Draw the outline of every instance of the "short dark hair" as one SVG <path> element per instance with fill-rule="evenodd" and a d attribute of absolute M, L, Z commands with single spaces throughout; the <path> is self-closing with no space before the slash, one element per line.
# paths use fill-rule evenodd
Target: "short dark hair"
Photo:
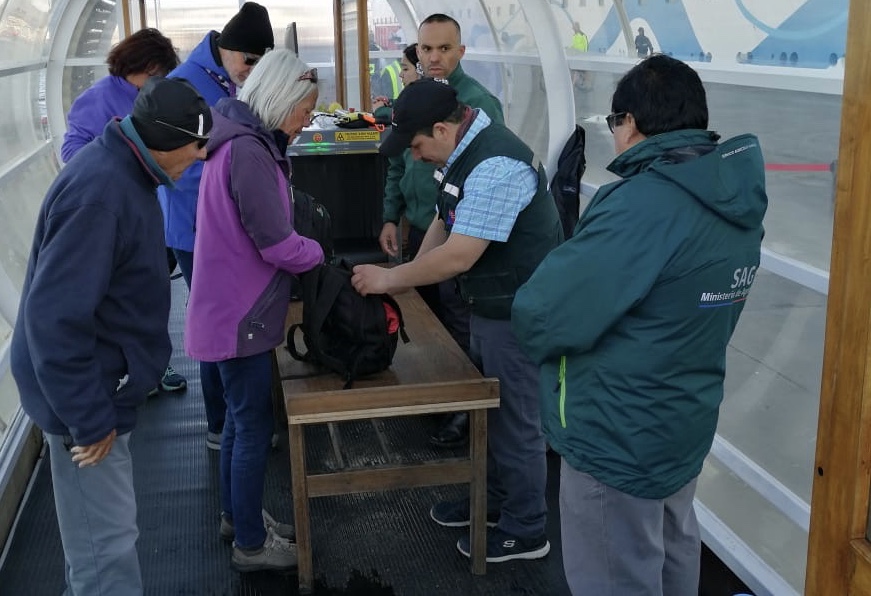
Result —
<path fill-rule="evenodd" d="M 416 65 L 419 61 L 417 53 L 417 43 L 415 42 L 405 47 L 403 50 L 404 55 L 409 62 L 413 65 Z"/>
<path fill-rule="evenodd" d="M 453 18 L 445 14 L 441 13 L 434 13 L 429 16 L 422 21 L 419 28 L 426 24 L 435 23 L 452 23 L 456 28 L 459 36 L 461 37 L 461 28 L 459 23 Z"/>
<path fill-rule="evenodd" d="M 106 60 L 111 75 L 124 78 L 130 75 L 145 73 L 164 76 L 179 65 L 179 57 L 170 39 L 154 28 L 144 28 L 132 34 L 114 46 L 109 53 Z"/>
<path fill-rule="evenodd" d="M 463 122 L 467 112 L 471 109 L 466 105 L 459 101 L 456 107 L 447 117 L 440 121 L 445 123 L 459 124 Z M 426 128 L 416 131 L 415 135 L 420 134 L 429 137 L 433 137 L 434 124 Z"/>
<path fill-rule="evenodd" d="M 632 113 L 638 131 L 647 136 L 683 129 L 708 129 L 708 112 L 705 89 L 696 71 L 683 62 L 663 54 L 655 54 L 640 62 L 621 78 L 612 97 L 611 108 L 613 113 Z"/>

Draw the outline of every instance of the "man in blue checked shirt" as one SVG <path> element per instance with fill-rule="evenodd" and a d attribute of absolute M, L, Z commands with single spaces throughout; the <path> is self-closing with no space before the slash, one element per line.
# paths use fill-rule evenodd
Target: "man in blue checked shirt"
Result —
<path fill-rule="evenodd" d="M 533 165 L 533 151 L 502 124 L 494 123 L 481 109 L 473 109 L 459 102 L 454 88 L 431 79 L 423 79 L 406 87 L 394 104 L 392 130 L 380 148 L 385 155 L 397 155 L 410 146 L 413 158 L 437 165 L 436 178 L 439 182 L 438 213 L 429 227 L 415 260 L 391 269 L 368 265 L 355 266 L 352 284 L 362 294 L 396 292 L 457 277 L 461 296 L 470 305 L 470 356 L 485 376 L 500 379 L 501 406 L 488 417 L 488 524 L 487 561 L 493 563 L 519 559 L 539 559 L 551 550 L 545 531 L 546 448 L 540 425 L 537 368 L 520 350 L 511 329 L 510 314 L 515 291 L 528 279 L 541 260 L 563 239 L 555 203 L 547 190 L 544 170 Z M 454 502 L 441 502 L 432 507 L 430 514 L 434 521 L 444 526 L 461 527 L 470 525 L 469 498 Z M 469 535 L 461 537 L 456 546 L 466 557 L 470 552 Z"/>

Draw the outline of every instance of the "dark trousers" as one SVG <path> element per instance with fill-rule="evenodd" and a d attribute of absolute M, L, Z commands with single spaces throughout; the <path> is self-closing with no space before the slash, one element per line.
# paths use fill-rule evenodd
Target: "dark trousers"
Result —
<path fill-rule="evenodd" d="M 471 358 L 485 376 L 499 378 L 500 408 L 488 411 L 488 510 L 501 510 L 499 528 L 511 535 L 526 538 L 536 538 L 544 534 L 547 508 L 545 498 L 547 471 L 545 440 L 541 430 L 538 380 L 540 370 L 520 349 L 512 330 L 510 320 L 495 320 L 473 315 L 471 319 Z"/>
<path fill-rule="evenodd" d="M 224 397 L 224 389 L 216 363 L 208 362 L 199 362 L 200 377 L 209 433 L 222 433 L 226 414 L 226 403 Z M 189 289 L 191 285 L 193 265 L 193 253 L 177 249 L 173 249 L 179 267 Z"/>
<path fill-rule="evenodd" d="M 469 353 L 469 321 L 470 311 L 468 305 L 463 302 L 457 289 L 456 280 L 452 278 L 437 284 L 417 287 L 417 291 L 431 310 L 448 331 L 464 352 Z M 416 256 L 426 231 L 410 225 L 408 240 L 408 250 L 411 260 Z"/>

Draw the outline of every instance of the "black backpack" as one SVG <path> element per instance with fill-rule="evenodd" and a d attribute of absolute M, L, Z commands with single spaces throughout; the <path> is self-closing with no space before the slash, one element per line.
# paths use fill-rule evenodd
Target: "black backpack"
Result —
<path fill-rule="evenodd" d="M 560 154 L 557 165 L 557 170 L 551 181 L 550 187 L 551 193 L 555 201 L 563 228 L 565 240 L 570 238 L 579 219 L 581 179 L 585 171 L 586 164 L 585 157 L 585 131 L 580 125 L 576 125 L 574 131 L 565 144 Z"/>
<path fill-rule="evenodd" d="M 332 263 L 335 257 L 330 215 L 325 206 L 310 195 L 291 185 L 294 214 L 294 229 L 301 235 L 316 240 L 322 247 L 326 263 Z"/>
<path fill-rule="evenodd" d="M 287 336 L 287 348 L 295 359 L 316 364 L 343 377 L 346 382 L 344 388 L 350 388 L 356 378 L 384 371 L 391 365 L 399 337 L 408 342 L 399 305 L 388 295 L 361 295 L 352 287 L 350 266 L 344 260 L 337 265 L 325 264 L 301 275 L 303 310 L 303 322 L 290 327 Z M 294 342 L 297 329 L 302 329 L 306 353 L 299 353 Z M 393 332 L 389 330 L 388 310 L 393 313 Z M 297 378 L 322 374 L 317 372 L 311 374 L 285 377 Z"/>

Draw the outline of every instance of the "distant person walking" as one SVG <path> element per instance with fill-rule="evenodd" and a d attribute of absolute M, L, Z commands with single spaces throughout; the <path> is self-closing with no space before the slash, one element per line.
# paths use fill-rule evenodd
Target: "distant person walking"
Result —
<path fill-rule="evenodd" d="M 644 58 L 652 54 L 654 50 L 650 39 L 645 35 L 645 31 L 643 27 L 638 27 L 638 33 L 635 39 L 635 45 L 638 58 Z"/>
<path fill-rule="evenodd" d="M 573 27 L 572 48 L 577 51 L 582 52 L 588 52 L 589 41 L 587 35 L 582 31 L 578 22 L 574 22 Z"/>

